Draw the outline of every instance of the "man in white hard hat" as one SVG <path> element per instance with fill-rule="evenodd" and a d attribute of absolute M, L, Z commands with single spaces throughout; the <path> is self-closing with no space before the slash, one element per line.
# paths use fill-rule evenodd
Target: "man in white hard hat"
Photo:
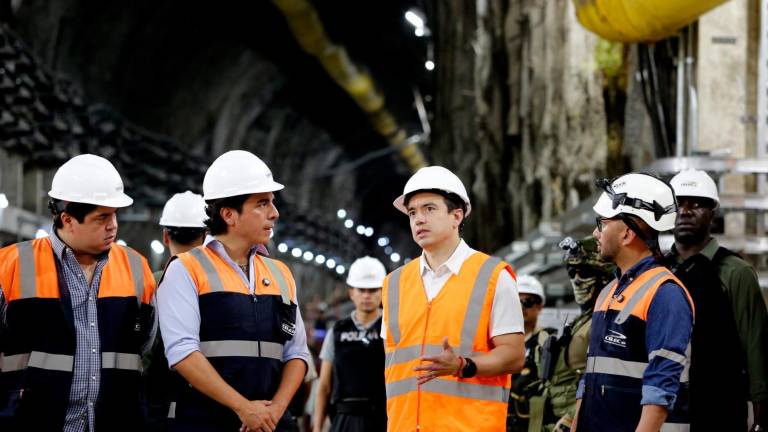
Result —
<path fill-rule="evenodd" d="M 511 374 L 519 371 L 523 364 L 523 324 L 514 272 L 509 265 L 496 258 L 471 249 L 461 238 L 461 229 L 472 208 L 464 185 L 455 174 L 443 167 L 433 166 L 420 169 L 407 181 L 402 195 L 395 200 L 394 206 L 408 216 L 414 241 L 423 249 L 422 255 L 387 276 L 383 290 L 384 320 L 381 332 L 385 339 L 388 430 L 454 430 L 497 431 L 505 428 Z"/>
<path fill-rule="evenodd" d="M 680 172 L 671 181 L 679 206 L 674 232 L 675 243 L 668 257 L 668 264 L 675 274 L 689 287 L 696 308 L 696 319 L 692 339 L 690 380 L 691 400 L 690 404 L 691 430 L 747 430 L 747 398 L 753 401 L 755 423 L 751 430 L 764 430 L 767 425 L 765 404 L 768 399 L 768 315 L 756 275 L 752 267 L 733 252 L 719 245 L 717 240 L 711 236 L 711 229 L 720 200 L 715 182 L 706 172 L 692 169 Z M 713 381 L 718 390 L 714 397 L 712 392 Z"/>
<path fill-rule="evenodd" d="M 321 364 L 320 379 L 316 397 L 313 424 L 314 432 L 322 432 L 330 401 L 333 414 L 331 432 L 373 432 L 386 430 L 386 399 L 383 374 L 384 364 L 384 350 L 381 338 L 381 287 L 386 274 L 385 266 L 378 259 L 367 256 L 356 260 L 350 268 L 346 282 L 349 287 L 349 295 L 355 307 L 350 316 L 336 322 L 326 335 L 320 354 Z"/>
<path fill-rule="evenodd" d="M 594 233 L 602 258 L 617 265 L 620 276 L 601 291 L 595 304 L 585 373 L 580 382 L 577 394 L 577 415 L 573 427 L 578 431 L 655 431 L 684 426 L 685 421 L 675 409 L 686 405 L 685 394 L 687 375 L 687 357 L 693 321 L 693 305 L 685 287 L 663 264 L 658 244 L 658 233 L 673 229 L 677 206 L 671 185 L 649 174 L 630 173 L 609 181 L 605 178 L 597 183 L 603 192 L 593 208 L 597 215 Z"/>
<path fill-rule="evenodd" d="M 507 422 L 507 432 L 528 431 L 530 413 L 529 400 L 534 396 L 541 393 L 539 388 L 533 385 L 539 378 L 537 363 L 540 357 L 540 350 L 550 336 L 557 333 L 556 329 L 538 327 L 538 317 L 543 309 L 546 298 L 542 284 L 536 277 L 529 275 L 518 275 L 517 281 L 520 304 L 522 308 L 524 324 L 524 338 L 525 356 L 523 369 L 519 373 L 512 375 L 512 384 Z"/>
<path fill-rule="evenodd" d="M 310 363 L 303 320 L 297 307 L 296 286 L 290 271 L 282 262 L 256 254 L 258 246 L 268 243 L 279 214 L 274 203 L 274 192 L 284 189 L 273 177 L 266 164 L 250 152 L 235 149 L 218 157 L 207 170 L 203 184 L 209 234 L 202 245 L 178 256 L 169 264 L 158 292 L 158 309 L 167 362 L 190 384 L 181 386 L 168 416 L 174 418 L 172 431 L 231 431 L 241 428 L 258 431 L 288 430 L 294 423 L 286 409 L 302 381 Z"/>
<path fill-rule="evenodd" d="M 141 356 L 149 346 L 155 323 L 152 302 L 155 285 L 146 259 L 132 249 L 115 244 L 118 225 L 116 215 L 118 209 L 131 205 L 133 200 L 124 193 L 121 177 L 113 165 L 102 157 L 85 154 L 72 158 L 59 168 L 53 177 L 49 206 L 53 214 L 53 227 L 49 236 L 9 246 L 0 250 L 0 426 L 3 431 L 51 431 L 84 432 L 141 430 L 143 426 L 140 399 Z"/>
<path fill-rule="evenodd" d="M 203 244 L 207 229 L 204 221 L 208 218 L 205 212 L 206 205 L 202 196 L 189 191 L 175 194 L 166 202 L 158 224 L 163 227 L 163 242 L 169 249 L 171 258 Z M 175 374 L 168 369 L 161 337 L 156 337 L 151 354 L 145 357 L 144 366 L 146 385 L 146 398 L 148 424 L 147 431 L 167 431 L 167 417 L 170 404 L 173 400 L 172 393 L 174 385 Z M 153 273 L 156 283 L 160 284 L 164 268 Z"/>

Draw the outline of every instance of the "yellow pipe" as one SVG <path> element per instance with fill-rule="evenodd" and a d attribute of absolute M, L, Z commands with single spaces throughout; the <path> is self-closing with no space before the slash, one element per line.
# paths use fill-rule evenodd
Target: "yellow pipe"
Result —
<path fill-rule="evenodd" d="M 576 10 L 577 18 L 584 27 L 607 40 L 625 42 L 654 42 L 672 35 L 682 28 L 696 20 L 701 15 L 728 0 L 573 0 Z"/>
<path fill-rule="evenodd" d="M 302 49 L 319 60 L 325 70 L 350 96 L 361 109 L 367 114 L 372 125 L 377 132 L 387 139 L 389 145 L 395 149 L 411 170 L 415 171 L 427 165 L 426 159 L 417 144 L 406 145 L 406 133 L 397 123 L 396 119 L 385 107 L 383 94 L 378 91 L 370 75 L 356 66 L 349 57 L 344 47 L 335 44 L 328 38 L 323 25 L 313 5 L 306 0 L 272 0 L 275 5 L 282 11 L 294 36 Z"/>

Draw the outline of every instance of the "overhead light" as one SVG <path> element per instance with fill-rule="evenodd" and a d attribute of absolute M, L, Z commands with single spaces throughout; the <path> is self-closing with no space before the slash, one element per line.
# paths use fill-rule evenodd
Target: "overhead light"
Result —
<path fill-rule="evenodd" d="M 386 246 L 384 250 L 385 254 L 389 255 L 394 252 L 393 248 L 390 246 Z"/>
<path fill-rule="evenodd" d="M 430 71 L 434 70 L 435 66 L 435 64 L 433 61 L 429 60 L 428 59 L 425 63 L 425 69 L 429 71 Z"/>
<path fill-rule="evenodd" d="M 164 253 L 165 249 L 164 245 L 159 241 L 157 240 L 152 240 L 151 244 L 150 245 L 151 248 L 154 253 L 159 255 Z"/>
<path fill-rule="evenodd" d="M 425 33 L 423 27 L 418 27 L 416 28 L 415 28 L 414 32 L 417 37 L 423 37 Z"/>
<path fill-rule="evenodd" d="M 6 208 L 9 206 L 9 202 L 5 193 L 0 193 L 0 209 Z"/>
<path fill-rule="evenodd" d="M 366 229 L 365 227 L 364 235 L 367 237 L 371 237 L 374 233 L 374 229 L 371 227 L 367 227 Z"/>
<path fill-rule="evenodd" d="M 365 233 L 366 227 L 362 225 L 358 225 L 356 229 L 356 231 L 359 235 L 363 235 Z"/>
<path fill-rule="evenodd" d="M 335 270 L 336 270 L 337 274 L 342 275 L 340 274 L 344 274 L 345 270 L 345 267 L 342 265 L 338 265 Z"/>
<path fill-rule="evenodd" d="M 339 209 L 337 212 L 337 216 L 339 219 L 343 219 L 346 217 L 347 213 L 345 209 Z"/>
<path fill-rule="evenodd" d="M 377 244 L 382 247 L 387 246 L 389 243 L 389 239 L 386 237 L 382 237 L 378 238 Z"/>
<path fill-rule="evenodd" d="M 336 264 L 335 260 L 331 258 L 326 261 L 326 265 L 329 269 L 333 269 L 336 265 Z"/>
<path fill-rule="evenodd" d="M 394 263 L 395 263 L 399 262 L 401 258 L 399 254 L 395 252 L 390 255 L 390 260 Z"/>
<path fill-rule="evenodd" d="M 127 244 L 124 240 L 120 239 L 119 238 L 116 242 L 116 244 L 120 245 L 121 246 L 125 246 L 123 247 L 127 246 Z"/>
<path fill-rule="evenodd" d="M 352 228 L 354 225 L 354 221 L 350 219 L 346 219 L 344 223 L 344 226 L 347 228 Z"/>
<path fill-rule="evenodd" d="M 36 239 L 47 237 L 49 236 L 49 234 L 46 230 L 42 229 L 39 229 L 36 231 L 35 238 L 38 238 Z"/>
<path fill-rule="evenodd" d="M 291 250 L 292 257 L 298 258 L 302 256 L 302 251 L 300 248 L 296 247 Z"/>
<path fill-rule="evenodd" d="M 280 243 L 277 248 L 278 248 L 278 251 L 282 253 L 286 253 L 288 251 L 288 247 L 286 243 Z"/>
<path fill-rule="evenodd" d="M 310 251 L 305 251 L 303 254 L 303 256 L 304 260 L 308 261 L 312 261 L 313 257 L 314 259 L 314 254 Z"/>
<path fill-rule="evenodd" d="M 315 258 L 315 262 L 318 264 L 323 264 L 326 260 L 326 259 L 323 254 L 318 254 Z"/>
<path fill-rule="evenodd" d="M 412 25 L 416 28 L 423 28 L 425 24 L 424 19 L 416 10 L 412 9 L 405 12 L 405 19 Z"/>

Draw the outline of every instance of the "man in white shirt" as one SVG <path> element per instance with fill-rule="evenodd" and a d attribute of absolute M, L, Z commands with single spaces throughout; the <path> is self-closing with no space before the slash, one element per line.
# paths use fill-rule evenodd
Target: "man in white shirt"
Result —
<path fill-rule="evenodd" d="M 382 328 L 386 354 L 385 374 L 388 402 L 388 430 L 504 430 L 509 389 L 509 374 L 519 371 L 523 364 L 523 321 L 514 273 L 509 265 L 496 258 L 471 249 L 459 236 L 471 206 L 465 189 L 460 179 L 446 168 L 434 166 L 421 169 L 407 182 L 403 194 L 393 204 L 408 216 L 414 241 L 424 250 L 420 259 L 405 265 L 388 276 L 384 286 L 384 324 Z"/>

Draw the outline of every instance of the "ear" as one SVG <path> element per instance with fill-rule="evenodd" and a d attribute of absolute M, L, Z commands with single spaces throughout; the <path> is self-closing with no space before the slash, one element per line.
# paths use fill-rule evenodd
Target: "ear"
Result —
<path fill-rule="evenodd" d="M 65 212 L 62 212 L 59 217 L 61 218 L 61 223 L 62 221 L 63 228 L 67 228 L 73 224 L 75 220 L 71 215 Z"/>
<path fill-rule="evenodd" d="M 225 222 L 229 226 L 234 226 L 237 220 L 238 213 L 233 209 L 228 207 L 224 207 L 220 209 L 220 215 Z"/>
<path fill-rule="evenodd" d="M 633 230 L 626 226 L 625 225 L 621 238 L 621 244 L 625 246 L 626 246 L 632 243 L 637 236 L 637 235 Z"/>
<path fill-rule="evenodd" d="M 168 230 L 167 228 L 163 228 L 163 238 L 162 240 L 164 245 L 169 246 L 170 244 L 170 239 L 168 234 Z"/>
<path fill-rule="evenodd" d="M 459 224 L 460 225 L 464 218 L 464 211 L 461 209 L 455 209 L 452 213 L 452 215 L 455 221 L 455 225 L 454 228 L 458 228 Z"/>
<path fill-rule="evenodd" d="M 351 288 L 351 286 L 348 290 L 348 294 L 350 299 L 352 299 L 353 296 L 355 291 L 355 288 Z"/>

